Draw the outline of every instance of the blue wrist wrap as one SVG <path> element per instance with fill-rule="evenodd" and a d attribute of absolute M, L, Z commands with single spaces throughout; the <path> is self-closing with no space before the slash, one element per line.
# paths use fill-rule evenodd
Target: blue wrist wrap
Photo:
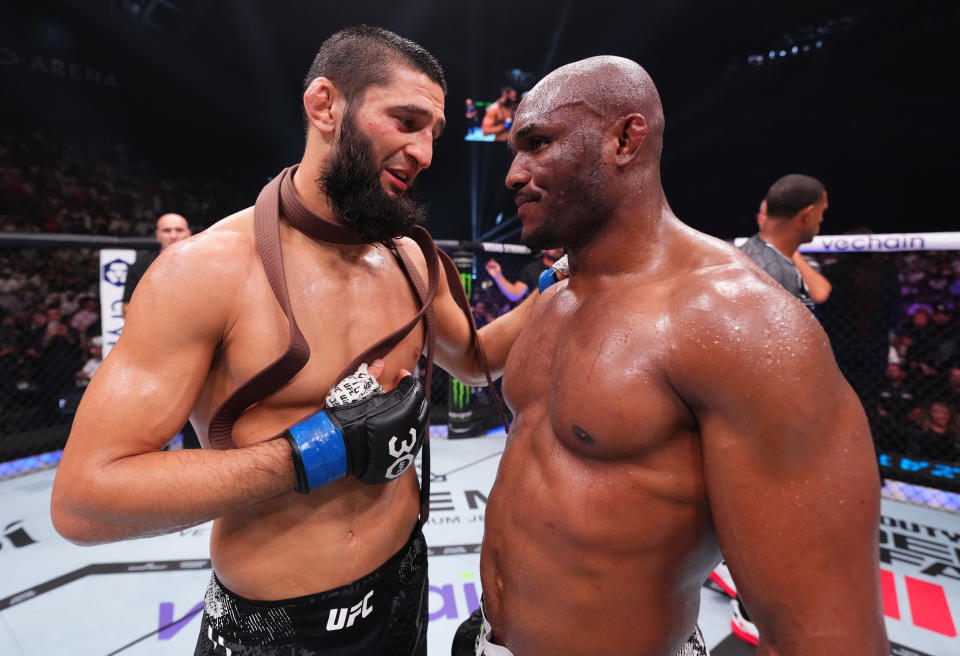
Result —
<path fill-rule="evenodd" d="M 288 431 L 298 445 L 309 489 L 312 489 L 347 475 L 347 460 L 346 449 L 341 430 L 332 423 L 326 412 L 320 412 L 289 428 Z"/>
<path fill-rule="evenodd" d="M 555 272 L 552 268 L 550 268 L 543 271 L 540 276 L 538 284 L 539 290 L 542 293 L 552 285 L 559 281 Z"/>

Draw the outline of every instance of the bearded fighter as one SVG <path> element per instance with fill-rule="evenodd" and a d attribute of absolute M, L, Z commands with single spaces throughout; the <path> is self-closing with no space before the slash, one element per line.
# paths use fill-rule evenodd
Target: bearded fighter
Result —
<path fill-rule="evenodd" d="M 163 250 L 134 292 L 123 334 L 84 394 L 57 474 L 52 501 L 52 521 L 63 537 L 82 545 L 165 534 L 214 520 L 210 546 L 213 569 L 195 654 L 426 654 L 426 551 L 420 525 L 425 519 L 413 459 L 423 444 L 428 416 L 424 385 L 409 373 L 424 352 L 469 385 L 486 384 L 481 355 L 497 376 L 527 310 L 522 308 L 486 326 L 477 340 L 438 263 L 429 235 L 415 226 L 425 214 L 408 192 L 420 173 L 431 165 L 433 143 L 443 130 L 446 83 L 439 62 L 422 47 L 387 30 L 363 26 L 335 33 L 321 47 L 305 80 L 306 149 L 300 165 L 282 171 L 261 193 L 256 205 L 224 219 L 198 235 Z M 160 451 L 189 417 L 206 449 L 190 451 Z"/>

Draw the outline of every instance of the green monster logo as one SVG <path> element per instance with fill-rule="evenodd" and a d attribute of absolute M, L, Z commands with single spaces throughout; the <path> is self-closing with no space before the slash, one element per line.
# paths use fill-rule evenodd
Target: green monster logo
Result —
<path fill-rule="evenodd" d="M 469 405 L 471 397 L 471 388 L 456 379 L 452 379 L 453 406 L 459 410 L 465 409 Z"/>
<path fill-rule="evenodd" d="M 451 379 L 452 385 L 452 393 L 453 397 L 452 402 L 454 408 L 458 410 L 462 410 L 466 409 L 470 402 L 471 394 L 471 388 L 455 379 Z M 471 296 L 473 275 L 468 271 L 460 271 L 460 278 L 465 290 L 468 300 Z"/>

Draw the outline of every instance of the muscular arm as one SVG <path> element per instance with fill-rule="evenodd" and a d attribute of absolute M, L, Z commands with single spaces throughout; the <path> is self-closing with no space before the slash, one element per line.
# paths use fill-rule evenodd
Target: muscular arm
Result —
<path fill-rule="evenodd" d="M 865 416 L 856 396 L 838 371 L 825 336 L 812 315 L 773 286 L 750 276 L 741 276 L 726 289 L 740 290 L 724 295 L 719 292 L 691 301 L 687 326 L 696 326 L 676 348 L 677 368 L 676 388 L 692 409 L 700 426 L 706 485 L 716 531 L 729 568 L 760 635 L 759 655 L 796 656 L 819 653 L 889 654 L 879 600 L 878 526 L 879 520 L 879 480 Z M 720 345 L 704 352 L 703 343 Z"/>
<path fill-rule="evenodd" d="M 206 248 L 207 240 L 182 243 L 165 251 L 138 286 L 135 302 L 131 303 L 123 335 L 99 369 L 82 398 L 55 481 L 51 506 L 52 519 L 59 533 L 74 542 L 88 544 L 167 533 L 211 520 L 231 510 L 294 489 L 294 473 L 289 447 L 284 439 L 226 451 L 194 450 L 168 452 L 159 451 L 184 424 L 205 381 L 215 351 L 229 327 L 236 284 L 244 279 L 242 266 L 227 248 Z"/>
<path fill-rule="evenodd" d="M 488 106 L 481 123 L 481 130 L 484 135 L 499 134 L 504 131 L 503 125 L 505 117 L 501 115 L 503 111 L 498 104 Z"/>
<path fill-rule="evenodd" d="M 794 253 L 792 259 L 809 291 L 811 297 L 814 302 L 820 304 L 827 301 L 832 290 L 832 286 L 829 280 L 811 266 L 799 251 Z"/>

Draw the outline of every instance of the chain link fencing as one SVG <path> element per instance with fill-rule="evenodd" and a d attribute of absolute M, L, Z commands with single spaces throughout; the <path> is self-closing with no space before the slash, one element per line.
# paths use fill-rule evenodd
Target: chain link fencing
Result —
<path fill-rule="evenodd" d="M 839 367 L 860 398 L 870 422 L 886 491 L 890 497 L 960 512 L 960 326 L 956 317 L 960 295 L 960 250 L 950 242 L 934 250 L 884 252 L 880 249 L 840 252 L 835 242 L 826 250 L 819 236 L 806 254 L 834 286 L 830 298 L 815 311 L 829 338 Z M 79 398 L 99 362 L 102 338 L 98 298 L 99 250 L 79 245 L 40 248 L 0 239 L 0 463 L 63 449 Z M 520 304 L 525 294 L 512 300 L 487 270 L 488 262 L 495 261 L 508 284 L 526 280 L 528 289 L 536 284 L 533 274 L 545 268 L 540 258 L 521 246 L 451 242 L 438 242 L 455 258 L 477 325 L 481 327 Z M 432 424 L 448 426 L 449 437 L 481 435 L 503 424 L 489 388 L 464 385 L 437 366 L 432 379 Z"/>
<path fill-rule="evenodd" d="M 831 342 L 838 366 L 861 400 L 869 421 L 887 497 L 960 513 L 960 324 L 957 319 L 960 284 L 960 233 L 935 233 L 924 235 L 867 235 L 817 238 L 806 253 L 807 260 L 816 263 L 833 288 L 828 301 L 816 307 L 816 313 Z"/>
<path fill-rule="evenodd" d="M 89 249 L 0 247 L 0 462 L 61 449 L 65 443 L 76 405 L 99 358 L 100 328 L 97 285 L 99 264 L 97 251 Z"/>

